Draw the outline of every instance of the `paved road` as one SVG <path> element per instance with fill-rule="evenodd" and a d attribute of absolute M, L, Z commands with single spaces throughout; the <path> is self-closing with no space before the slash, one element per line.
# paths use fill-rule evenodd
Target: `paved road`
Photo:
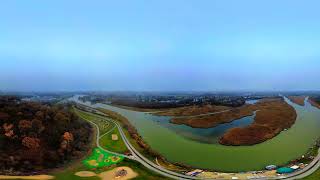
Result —
<path fill-rule="evenodd" d="M 131 152 L 132 156 L 128 156 L 113 152 L 106 150 L 102 147 L 100 146 L 99 141 L 100 131 L 99 133 L 99 128 L 95 123 L 91 122 L 97 129 L 98 130 L 97 137 L 97 146 L 106 151 L 117 155 L 126 157 L 133 160 L 137 161 L 149 169 L 166 177 L 168 177 L 174 179 L 187 179 L 192 180 L 197 179 L 201 179 L 203 178 L 194 177 L 181 174 L 168 170 L 158 165 L 146 158 L 137 151 L 131 144 L 127 138 L 118 122 L 112 119 L 105 118 L 106 120 L 115 124 L 118 129 L 121 136 L 125 144 L 130 152 Z M 297 171 L 291 174 L 284 176 L 273 178 L 268 178 L 271 179 L 278 179 L 295 180 L 304 178 L 310 175 L 320 168 L 320 150 L 319 148 L 319 153 L 317 157 L 305 168 L 303 170 Z M 95 109 L 97 115 L 105 116 L 105 114 Z M 255 178 L 258 179 L 268 179 L 264 177 L 260 178 Z"/>
<path fill-rule="evenodd" d="M 304 178 L 312 174 L 320 168 L 320 150 L 319 148 L 317 157 L 306 167 L 303 170 L 297 171 L 286 176 L 287 177 L 280 178 L 278 179 L 295 180 L 296 180 Z M 320 180 L 320 177 L 319 178 Z"/>
<path fill-rule="evenodd" d="M 95 126 L 97 130 L 96 141 L 97 147 L 98 147 L 105 151 L 116 155 L 125 157 L 129 159 L 137 161 L 143 165 L 147 168 L 166 177 L 168 177 L 174 179 L 190 179 L 188 180 L 201 179 L 194 177 L 188 176 L 170 171 L 160 166 L 149 160 L 139 153 L 131 144 L 124 133 L 121 126 L 119 125 L 117 121 L 107 118 L 104 119 L 112 123 L 117 127 L 122 138 L 129 151 L 131 152 L 132 156 L 128 156 L 114 152 L 105 149 L 101 146 L 99 141 L 100 137 L 100 131 L 98 125 L 93 122 L 89 121 L 91 124 Z M 105 116 L 105 114 L 101 112 L 97 113 L 94 113 L 100 115 Z M 83 119 L 84 117 L 79 116 Z M 91 112 L 90 112 L 88 113 L 93 113 Z"/>

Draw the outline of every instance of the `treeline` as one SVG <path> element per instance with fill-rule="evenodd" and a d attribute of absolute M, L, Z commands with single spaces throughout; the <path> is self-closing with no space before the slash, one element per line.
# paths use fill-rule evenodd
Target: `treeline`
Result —
<path fill-rule="evenodd" d="M 311 99 L 320 105 L 320 96 L 313 96 L 315 97 L 311 97 Z"/>
<path fill-rule="evenodd" d="M 72 111 L 69 105 L 57 105 L 43 104 L 32 102 L 24 102 L 15 97 L 2 96 L 0 99 L 0 170 L 2 174 L 35 174 L 49 169 L 57 167 L 65 162 L 81 157 L 88 151 L 91 139 L 90 136 L 92 130 L 89 124 L 80 120 Z"/>
<path fill-rule="evenodd" d="M 237 98 L 231 98 L 233 99 L 223 98 L 220 99 L 212 98 L 204 100 L 195 101 L 192 98 L 188 99 L 180 100 L 176 102 L 174 101 L 169 102 L 153 101 L 149 102 L 133 100 L 129 99 L 121 99 L 113 100 L 110 104 L 117 105 L 131 107 L 146 109 L 161 109 L 176 108 L 195 105 L 202 106 L 210 104 L 210 105 L 223 106 L 235 107 L 239 107 L 245 104 L 245 99 L 241 97 Z"/>

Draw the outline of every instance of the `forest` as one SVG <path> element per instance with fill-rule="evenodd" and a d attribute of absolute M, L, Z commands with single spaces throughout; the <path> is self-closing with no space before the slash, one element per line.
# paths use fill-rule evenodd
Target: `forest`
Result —
<path fill-rule="evenodd" d="M 86 122 L 81 120 L 74 114 L 70 105 L 43 104 L 34 102 L 26 102 L 16 97 L 6 96 L 0 96 L 0 168 L 1 174 L 19 175 L 22 174 L 36 174 L 47 171 L 53 168 L 61 167 L 65 163 L 83 156 L 86 154 L 90 147 L 92 127 Z"/>

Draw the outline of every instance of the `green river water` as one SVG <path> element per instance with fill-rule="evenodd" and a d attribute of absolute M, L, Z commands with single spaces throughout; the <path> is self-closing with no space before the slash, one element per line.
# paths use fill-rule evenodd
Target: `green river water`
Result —
<path fill-rule="evenodd" d="M 103 104 L 96 104 L 90 106 L 105 108 L 119 113 L 127 118 L 136 128 L 145 141 L 156 151 L 172 162 L 177 162 L 199 168 L 208 169 L 226 172 L 237 172 L 263 169 L 266 165 L 281 165 L 301 156 L 308 151 L 308 150 L 320 136 L 320 110 L 312 106 L 306 101 L 306 105 L 303 107 L 293 103 L 286 99 L 287 102 L 296 109 L 298 116 L 295 124 L 289 129 L 281 133 L 272 139 L 258 145 L 234 147 L 230 146 L 225 146 L 218 144 L 213 144 L 203 143 L 188 139 L 165 127 L 156 122 L 151 118 L 159 118 L 146 113 L 138 112 Z"/>

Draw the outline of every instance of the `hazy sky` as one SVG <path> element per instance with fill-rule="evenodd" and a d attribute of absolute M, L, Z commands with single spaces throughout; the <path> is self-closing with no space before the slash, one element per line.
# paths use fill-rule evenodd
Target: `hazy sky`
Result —
<path fill-rule="evenodd" d="M 320 1 L 316 0 L 194 0 L 147 0 L 81 1 L 77 0 L 61 1 L 46 1 L 37 0 L 20 1 L 10 0 L 1 2 L 0 15 L 0 90 L 38 91 L 63 90 L 227 90 L 320 90 Z"/>

